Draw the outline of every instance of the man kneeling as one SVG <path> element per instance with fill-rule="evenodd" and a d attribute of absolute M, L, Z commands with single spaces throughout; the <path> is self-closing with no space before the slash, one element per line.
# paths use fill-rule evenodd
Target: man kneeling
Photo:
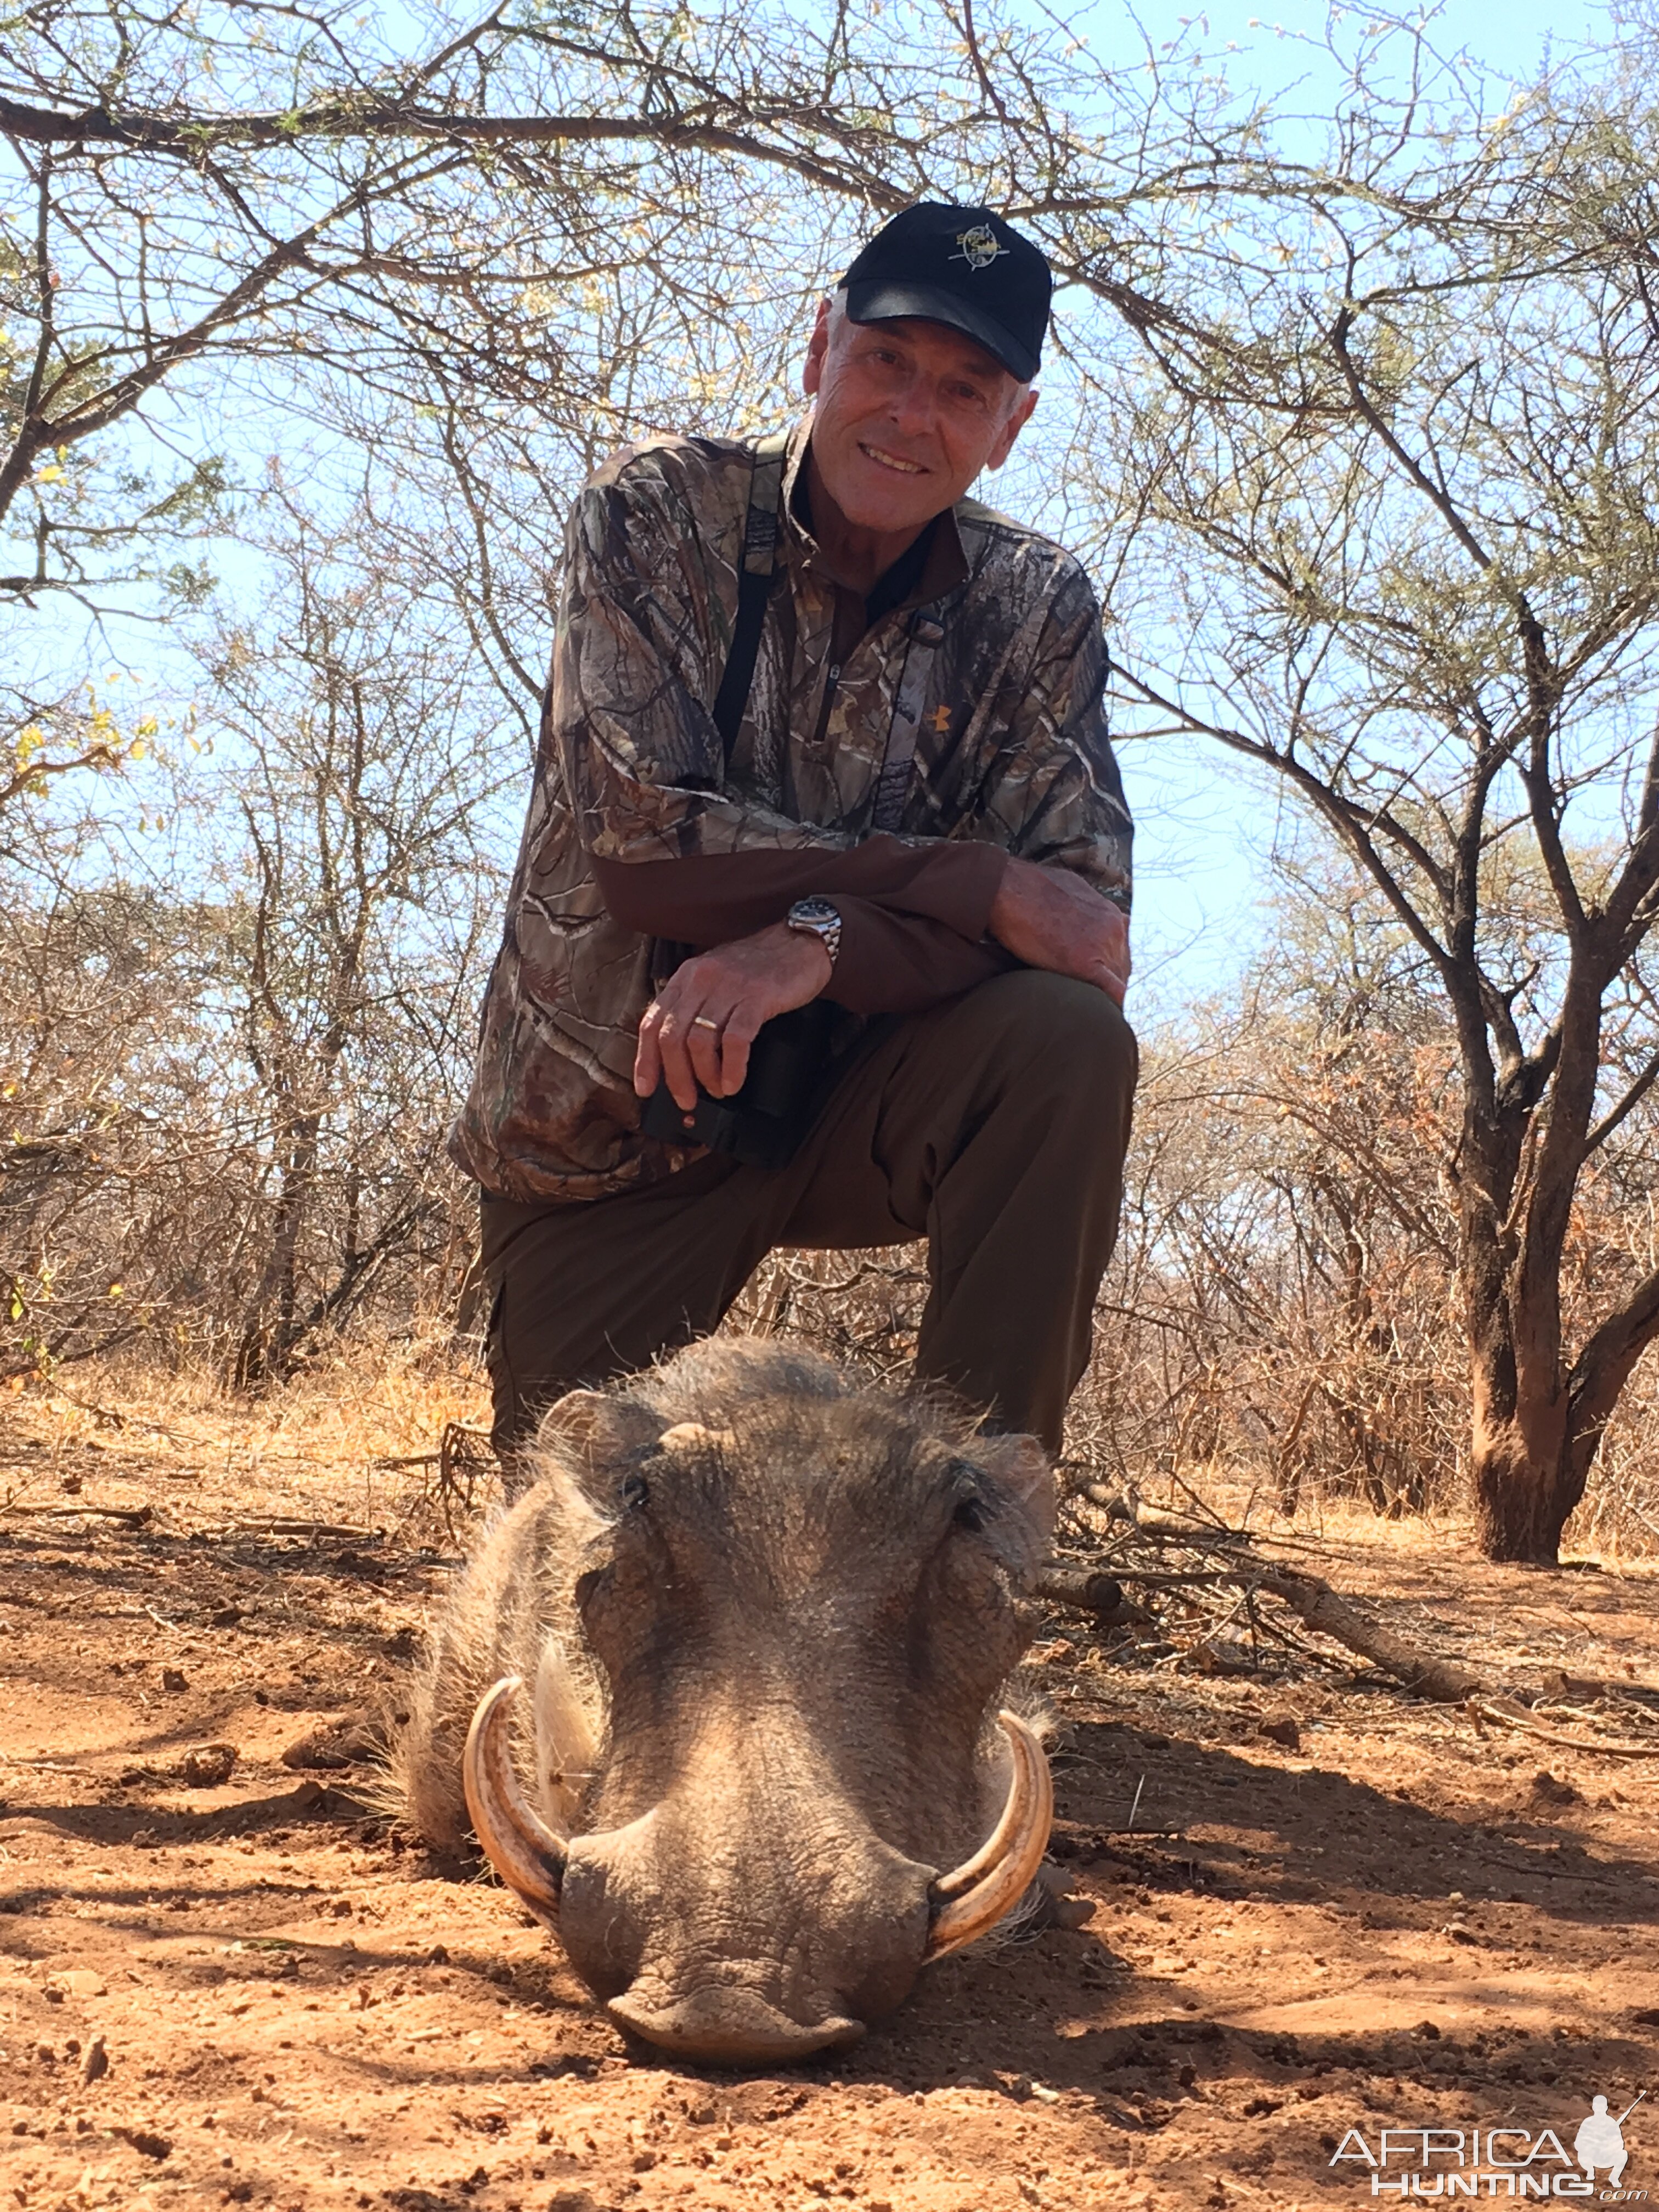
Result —
<path fill-rule="evenodd" d="M 549 1404 L 713 1329 L 769 1249 L 929 1243 L 930 1288 L 915 1364 L 984 1409 L 994 1428 L 1030 1431 L 1057 1451 L 1066 1401 L 1089 1358 L 1092 1304 L 1115 1239 L 1137 1060 L 1125 1018 L 1131 825 L 1105 727 L 1101 612 L 1083 568 L 1055 544 L 965 495 L 983 469 L 1001 467 L 1030 414 L 1052 281 L 1039 249 L 988 210 L 922 204 L 895 218 L 864 248 L 817 318 L 803 379 L 812 411 L 787 435 L 755 443 L 664 437 L 625 449 L 597 473 L 576 501 L 530 814 L 483 1018 L 477 1073 L 451 1149 L 481 1186 L 496 1446 L 514 1490 L 516 1450 Z"/>

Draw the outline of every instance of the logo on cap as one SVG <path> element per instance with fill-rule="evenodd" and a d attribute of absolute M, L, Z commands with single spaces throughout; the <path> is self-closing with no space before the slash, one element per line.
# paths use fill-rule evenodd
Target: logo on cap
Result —
<path fill-rule="evenodd" d="M 1011 250 L 998 241 L 990 226 L 985 223 L 970 228 L 957 235 L 957 253 L 950 258 L 964 259 L 973 270 L 979 270 L 991 266 L 998 257 Z"/>

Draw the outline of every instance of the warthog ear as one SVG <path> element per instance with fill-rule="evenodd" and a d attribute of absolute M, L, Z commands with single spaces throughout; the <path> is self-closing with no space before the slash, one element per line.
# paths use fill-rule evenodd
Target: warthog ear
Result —
<path fill-rule="evenodd" d="M 635 1401 L 596 1391 L 578 1389 L 556 1401 L 544 1417 L 538 1436 L 538 1449 L 571 1476 L 595 1504 L 608 1509 L 629 1466 L 638 1453 L 655 1443 L 664 1431 L 663 1419 Z"/>
<path fill-rule="evenodd" d="M 1055 1486 L 1049 1457 L 1036 1438 L 1027 1434 L 981 1435 L 975 1437 L 969 1448 L 973 1464 L 984 1471 L 1012 1511 L 999 1517 L 1001 1549 L 1007 1553 L 1010 1565 L 1021 1572 L 1033 1572 L 1050 1547 L 1055 1513 Z"/>

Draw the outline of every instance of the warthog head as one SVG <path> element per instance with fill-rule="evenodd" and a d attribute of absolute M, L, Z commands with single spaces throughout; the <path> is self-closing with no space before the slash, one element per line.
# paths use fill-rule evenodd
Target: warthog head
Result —
<path fill-rule="evenodd" d="M 988 1436 L 926 1398 L 873 1389 L 818 1358 L 744 1340 L 702 1344 L 615 1394 L 574 1393 L 548 1415 L 541 1480 L 499 1525 L 469 1570 L 441 1628 L 398 1763 L 414 1819 L 436 1843 L 461 1839 L 460 1784 L 475 1833 L 498 1874 L 559 1937 L 574 1968 L 624 2028 L 692 2060 L 761 2064 L 850 2042 L 902 2001 L 922 1965 L 981 1936 L 1019 1902 L 1039 1866 L 1053 1804 L 1046 1762 L 1034 1734 L 996 1699 L 1027 1638 L 1016 1601 L 1045 1553 L 1052 1517 L 1052 1476 L 1030 1439 Z"/>

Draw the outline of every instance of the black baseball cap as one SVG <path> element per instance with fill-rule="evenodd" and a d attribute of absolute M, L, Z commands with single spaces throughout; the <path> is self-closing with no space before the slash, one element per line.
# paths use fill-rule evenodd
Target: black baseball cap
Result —
<path fill-rule="evenodd" d="M 914 316 L 949 324 L 975 339 L 1023 383 L 1036 374 L 1049 314 L 1053 277 L 1046 258 L 1036 246 L 988 209 L 928 202 L 911 206 L 889 222 L 856 257 L 843 277 L 848 315 L 858 324 Z"/>

